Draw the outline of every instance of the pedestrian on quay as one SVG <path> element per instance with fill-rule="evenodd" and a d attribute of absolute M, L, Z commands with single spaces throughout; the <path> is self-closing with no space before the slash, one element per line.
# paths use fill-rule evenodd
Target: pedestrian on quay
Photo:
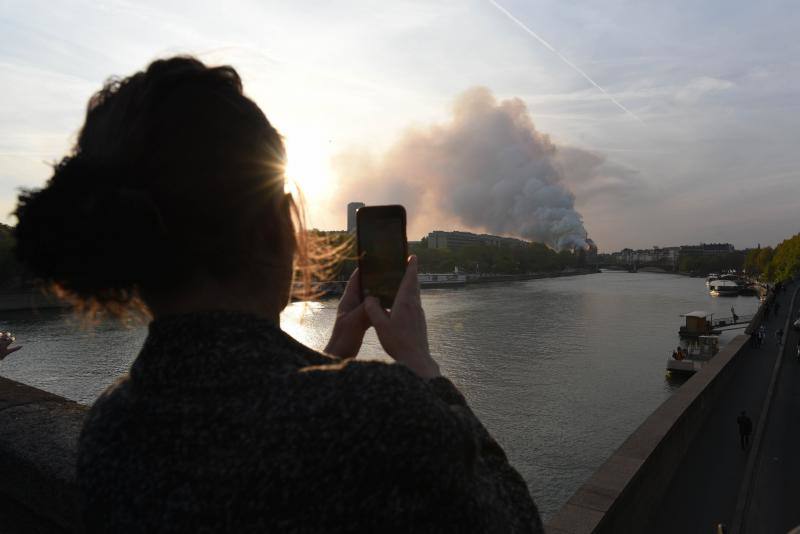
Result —
<path fill-rule="evenodd" d="M 744 451 L 749 445 L 749 438 L 752 431 L 752 421 L 747 415 L 745 410 L 742 410 L 740 414 L 737 418 L 737 422 L 739 430 L 740 442 L 741 449 Z"/>
<path fill-rule="evenodd" d="M 776 342 L 778 347 L 780 347 L 782 343 L 783 331 L 784 333 L 783 328 L 782 328 L 777 331 L 776 332 Z"/>

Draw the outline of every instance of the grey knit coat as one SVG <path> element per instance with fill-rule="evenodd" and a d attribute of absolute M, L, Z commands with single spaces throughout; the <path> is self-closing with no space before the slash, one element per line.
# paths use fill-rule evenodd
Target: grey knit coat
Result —
<path fill-rule="evenodd" d="M 373 532 L 433 533 L 438 532 L 543 532 L 539 516 L 523 479 L 509 464 L 502 449 L 479 422 L 453 384 L 443 377 L 424 381 L 402 365 L 363 361 L 343 362 L 303 346 L 268 321 L 246 313 L 210 312 L 167 317 L 151 322 L 146 342 L 128 374 L 105 392 L 92 407 L 79 442 L 78 479 L 84 498 L 83 518 L 88 532 L 128 533 Z"/>

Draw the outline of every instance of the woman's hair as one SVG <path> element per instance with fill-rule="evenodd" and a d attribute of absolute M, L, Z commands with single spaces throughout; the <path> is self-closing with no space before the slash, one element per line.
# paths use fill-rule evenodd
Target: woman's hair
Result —
<path fill-rule="evenodd" d="M 18 257 L 34 276 L 61 297 L 68 298 L 83 312 L 107 311 L 119 316 L 133 309 L 143 310 L 141 295 L 173 290 L 197 273 L 220 278 L 263 272 L 279 254 L 291 254 L 287 247 L 295 249 L 295 265 L 300 268 L 306 293 L 310 292 L 310 276 L 314 264 L 299 208 L 290 206 L 299 231 L 295 239 L 292 222 L 287 216 L 284 176 L 285 151 L 281 137 L 256 104 L 243 94 L 241 79 L 232 66 L 209 67 L 189 56 L 154 61 L 146 70 L 123 79 L 111 79 L 90 100 L 85 121 L 72 152 L 55 165 L 53 175 L 43 189 L 23 191 L 18 200 L 16 236 Z M 258 257 L 255 242 L 265 237 L 275 248 Z"/>

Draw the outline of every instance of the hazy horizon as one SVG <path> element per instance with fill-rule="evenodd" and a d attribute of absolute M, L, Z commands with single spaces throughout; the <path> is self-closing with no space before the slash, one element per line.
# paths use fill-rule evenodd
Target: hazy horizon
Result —
<path fill-rule="evenodd" d="M 18 188 L 41 186 L 50 175 L 49 165 L 67 153 L 81 125 L 87 100 L 110 75 L 127 76 L 159 57 L 188 52 L 211 64 L 231 63 L 241 73 L 245 88 L 287 140 L 290 174 L 306 195 L 310 227 L 344 229 L 346 201 L 409 203 L 411 239 L 435 229 L 498 233 L 552 242 L 578 240 L 584 231 L 605 251 L 728 241 L 738 248 L 773 245 L 800 231 L 800 153 L 796 151 L 800 45 L 794 35 L 800 21 L 800 6 L 787 2 L 644 3 L 616 1 L 578 5 L 546 2 L 532 6 L 520 0 L 497 1 L 396 2 L 377 9 L 367 2 L 249 3 L 111 1 L 100 5 L 88 0 L 66 4 L 6 2 L 0 11 L 0 220 L 9 223 Z"/>

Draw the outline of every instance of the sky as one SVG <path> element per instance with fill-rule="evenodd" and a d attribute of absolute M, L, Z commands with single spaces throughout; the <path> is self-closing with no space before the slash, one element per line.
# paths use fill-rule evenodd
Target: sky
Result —
<path fill-rule="evenodd" d="M 257 102 L 287 140 L 288 174 L 303 192 L 310 225 L 324 229 L 345 228 L 345 201 L 376 197 L 370 189 L 393 190 L 368 179 L 351 180 L 353 154 L 379 162 L 413 132 L 438 131 L 453 124 L 458 99 L 478 87 L 499 102 L 519 102 L 535 136 L 547 136 L 557 153 L 560 184 L 571 193 L 586 230 L 602 251 L 709 242 L 732 242 L 737 248 L 774 244 L 800 231 L 800 39 L 800 4 L 792 1 L 558 1 L 486 0 L 364 2 L 348 1 L 72 1 L 0 0 L 0 220 L 10 224 L 18 189 L 42 186 L 50 175 L 50 165 L 68 152 L 83 121 L 87 100 L 110 75 L 129 76 L 157 58 L 190 52 L 209 64 L 231 64 L 241 73 L 246 93 Z M 410 212 L 410 239 L 435 229 L 485 230 L 470 219 L 433 208 L 415 220 Z M 444 196 L 461 184 L 452 180 L 437 191 Z"/>

